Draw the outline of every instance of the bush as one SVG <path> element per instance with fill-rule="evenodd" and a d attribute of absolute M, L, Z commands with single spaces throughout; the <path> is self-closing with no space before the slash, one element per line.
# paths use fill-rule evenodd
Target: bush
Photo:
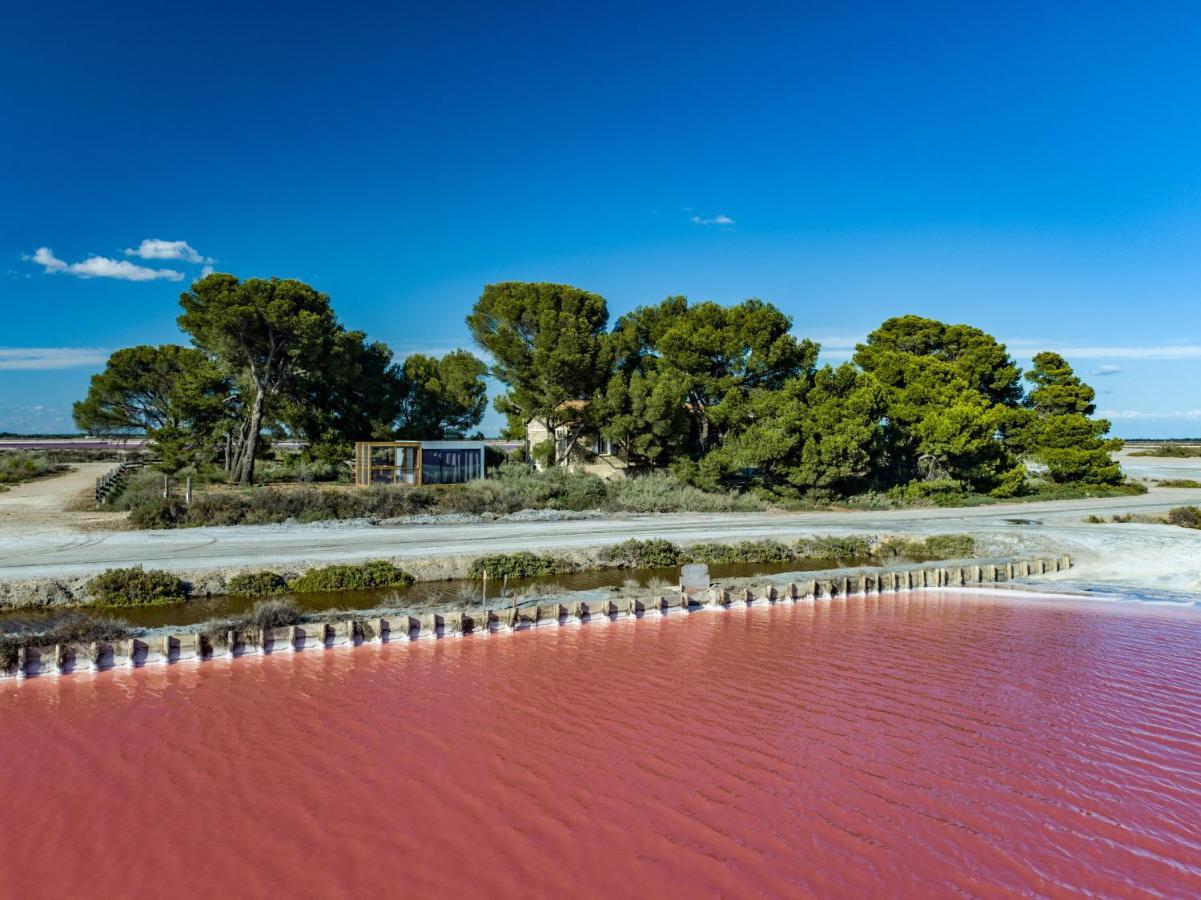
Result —
<path fill-rule="evenodd" d="M 865 536 L 818 536 L 816 537 L 802 538 L 795 543 L 793 550 L 795 558 L 823 560 L 851 560 L 872 557 L 872 540 Z"/>
<path fill-rule="evenodd" d="M 759 541 L 734 544 L 701 544 L 683 549 L 683 556 L 687 561 L 710 564 L 788 562 L 799 557 L 795 548 L 773 541 Z"/>
<path fill-rule="evenodd" d="M 290 582 L 289 589 L 299 592 L 320 592 L 369 589 L 408 586 L 415 580 L 411 575 L 389 562 L 382 560 L 375 560 L 358 564 L 329 566 L 312 569 Z"/>
<path fill-rule="evenodd" d="M 916 481 L 890 489 L 887 493 L 889 497 L 899 501 L 906 505 L 943 507 L 963 505 L 969 498 L 971 492 L 960 482 L 949 478 L 929 481 Z"/>
<path fill-rule="evenodd" d="M 222 637 L 231 630 L 237 631 L 258 630 L 297 624 L 303 620 L 303 613 L 293 601 L 282 599 L 271 599 L 257 602 L 248 612 L 240 616 L 210 620 L 201 626 L 200 633 L 212 639 Z"/>
<path fill-rule="evenodd" d="M 1168 444 L 1159 447 L 1132 452 L 1130 455 L 1134 457 L 1186 458 L 1194 458 L 1201 457 L 1201 446 Z"/>
<path fill-rule="evenodd" d="M 227 584 L 227 593 L 235 595 L 250 596 L 264 596 L 280 593 L 286 590 L 288 586 L 286 581 L 280 574 L 269 571 L 237 574 L 230 578 Z"/>
<path fill-rule="evenodd" d="M 0 450 L 0 485 L 19 484 L 35 478 L 55 473 L 67 468 L 44 452 L 32 452 L 17 450 Z"/>
<path fill-rule="evenodd" d="M 955 559 L 971 557 L 975 551 L 975 540 L 970 535 L 952 534 L 950 535 L 935 535 L 919 540 L 900 538 L 890 538 L 877 547 L 876 555 L 886 558 L 891 557 L 919 561 Z"/>
<path fill-rule="evenodd" d="M 1171 509 L 1168 513 L 1167 520 L 1170 524 L 1192 529 L 1201 529 L 1201 507 L 1191 506 L 1186 507 L 1179 507 Z"/>
<path fill-rule="evenodd" d="M 1190 479 L 1167 479 L 1156 482 L 1160 487 L 1169 488 L 1187 488 L 1196 489 L 1201 488 L 1201 481 Z"/>
<path fill-rule="evenodd" d="M 502 578 L 506 577 L 521 578 L 549 575 L 570 571 L 573 567 L 564 560 L 551 556 L 539 555 L 528 552 L 518 552 L 510 554 L 499 554 L 482 557 L 473 561 L 469 571 L 469 577 L 480 578 L 486 573 L 489 578 Z"/>
<path fill-rule="evenodd" d="M 607 508 L 611 510 L 645 513 L 758 511 L 764 508 L 764 503 L 750 494 L 712 493 L 685 483 L 671 473 L 657 472 L 628 478 L 611 480 L 606 483 Z"/>
<path fill-rule="evenodd" d="M 85 592 L 96 599 L 99 605 L 114 606 L 129 606 L 162 605 L 181 602 L 187 599 L 187 588 L 183 581 L 168 572 L 156 570 L 145 570 L 140 566 L 128 568 L 109 569 L 88 581 L 85 587 Z"/>
<path fill-rule="evenodd" d="M 621 568 L 666 568 L 678 565 L 682 556 L 680 548 L 666 540 L 660 539 L 640 540 L 632 539 L 619 544 L 606 547 L 600 552 L 600 558 L 603 563 Z"/>

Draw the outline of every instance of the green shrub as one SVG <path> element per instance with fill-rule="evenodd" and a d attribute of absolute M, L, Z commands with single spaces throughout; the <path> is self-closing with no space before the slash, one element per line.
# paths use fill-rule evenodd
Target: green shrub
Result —
<path fill-rule="evenodd" d="M 528 552 L 517 552 L 509 554 L 498 554 L 482 557 L 473 561 L 469 571 L 469 577 L 480 578 L 486 573 L 489 578 L 522 578 L 549 575 L 570 571 L 573 567 L 566 561 L 553 556 L 536 554 Z"/>
<path fill-rule="evenodd" d="M 168 572 L 157 570 L 145 570 L 140 566 L 128 568 L 110 569 L 89 580 L 85 586 L 85 592 L 101 605 L 112 606 L 128 606 L 161 605 L 181 602 L 187 599 L 187 588 L 183 581 Z"/>
<path fill-rule="evenodd" d="M 796 558 L 844 560 L 862 559 L 872 556 L 871 539 L 863 536 L 821 536 L 809 538 L 803 538 L 796 543 L 794 550 Z"/>
<path fill-rule="evenodd" d="M 605 547 L 600 554 L 600 560 L 606 564 L 621 568 L 664 568 L 676 566 L 680 563 L 682 552 L 679 547 L 666 540 L 660 539 L 640 540 L 632 539 L 618 544 Z"/>
<path fill-rule="evenodd" d="M 736 544 L 707 543 L 684 548 L 682 556 L 690 562 L 713 564 L 786 562 L 798 558 L 795 548 L 773 541 L 766 541 L 744 542 Z"/>
<path fill-rule="evenodd" d="M 891 557 L 919 561 L 967 558 L 975 554 L 975 540 L 969 535 L 952 534 L 948 535 L 935 535 L 920 540 L 890 537 L 877 548 L 876 555 L 886 558 Z"/>
<path fill-rule="evenodd" d="M 209 620 L 201 626 L 200 633 L 211 638 L 222 638 L 231 630 L 240 632 L 298 624 L 304 619 L 302 611 L 293 601 L 284 599 L 260 600 L 247 612 L 239 616 Z"/>
<path fill-rule="evenodd" d="M 44 452 L 32 452 L 20 450 L 2 450 L 0 454 L 0 485 L 7 485 L 23 483 L 35 478 L 55 473 L 67 468 Z"/>
<path fill-rule="evenodd" d="M 227 583 L 227 593 L 235 595 L 250 596 L 264 596 L 284 592 L 288 586 L 286 581 L 280 574 L 269 571 L 242 573 L 232 576 Z"/>
<path fill-rule="evenodd" d="M 944 507 L 961 505 L 969 499 L 970 491 L 960 482 L 949 478 L 927 481 L 916 481 L 890 489 L 887 493 L 891 497 L 907 505 Z"/>
<path fill-rule="evenodd" d="M 1201 489 L 1201 481 L 1190 479 L 1166 479 L 1157 481 L 1158 485 L 1165 488 L 1182 488 Z"/>
<path fill-rule="evenodd" d="M 1201 529 L 1201 507 L 1192 506 L 1174 508 L 1169 511 L 1167 516 L 1167 520 L 1170 524 L 1192 529 Z"/>
<path fill-rule="evenodd" d="M 1184 458 L 1194 458 L 1201 457 L 1201 446 L 1189 445 L 1168 444 L 1158 447 L 1133 452 L 1129 455 L 1136 457 Z"/>
<path fill-rule="evenodd" d="M 187 507 L 180 501 L 174 498 L 164 498 L 160 495 L 145 499 L 130 509 L 129 521 L 134 527 L 142 529 L 162 529 L 175 528 L 186 515 Z"/>
<path fill-rule="evenodd" d="M 606 506 L 609 510 L 645 513 L 758 511 L 765 507 L 764 503 L 752 495 L 726 492 L 719 493 L 709 492 L 685 483 L 673 474 L 665 472 L 657 472 L 633 477 L 609 480 L 606 484 Z"/>
<path fill-rule="evenodd" d="M 311 569 L 292 581 L 289 588 L 298 592 L 321 592 L 351 590 L 363 590 L 376 588 L 402 587 L 412 584 L 414 579 L 411 575 L 389 562 L 382 560 L 375 560 L 358 564 L 334 565 Z"/>

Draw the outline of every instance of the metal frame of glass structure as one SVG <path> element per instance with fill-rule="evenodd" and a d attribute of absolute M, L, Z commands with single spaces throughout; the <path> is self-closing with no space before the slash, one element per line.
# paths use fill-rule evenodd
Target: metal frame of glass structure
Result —
<path fill-rule="evenodd" d="M 354 461 L 355 483 L 359 485 L 382 484 L 401 484 L 410 485 L 459 483 L 485 477 L 485 444 L 481 441 L 366 441 L 356 443 Z"/>

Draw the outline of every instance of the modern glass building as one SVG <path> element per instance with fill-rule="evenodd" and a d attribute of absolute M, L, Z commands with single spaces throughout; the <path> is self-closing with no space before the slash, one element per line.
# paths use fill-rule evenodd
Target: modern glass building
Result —
<path fill-rule="evenodd" d="M 485 467 L 484 441 L 451 441 L 382 441 L 358 442 L 355 446 L 355 480 L 357 485 L 384 484 L 447 484 L 460 483 L 484 477 Z"/>

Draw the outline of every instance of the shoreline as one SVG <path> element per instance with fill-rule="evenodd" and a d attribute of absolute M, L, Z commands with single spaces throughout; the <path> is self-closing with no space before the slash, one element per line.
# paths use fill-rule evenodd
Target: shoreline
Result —
<path fill-rule="evenodd" d="M 888 567 L 863 567 L 805 572 L 805 579 L 777 583 L 763 578 L 757 585 L 640 597 L 486 608 L 465 607 L 449 612 L 429 612 L 416 616 L 401 610 L 378 616 L 352 615 L 271 628 L 232 630 L 221 636 L 205 634 L 201 625 L 117 640 L 19 647 L 15 658 L 0 671 L 0 679 L 15 680 L 163 664 L 170 665 L 276 652 L 322 651 L 374 643 L 512 632 L 528 628 L 671 615 L 766 604 L 836 600 L 854 596 L 894 596 L 916 590 L 967 588 L 1012 584 L 1015 580 L 1069 571 L 1073 562 L 1068 556 L 936 562 Z"/>

